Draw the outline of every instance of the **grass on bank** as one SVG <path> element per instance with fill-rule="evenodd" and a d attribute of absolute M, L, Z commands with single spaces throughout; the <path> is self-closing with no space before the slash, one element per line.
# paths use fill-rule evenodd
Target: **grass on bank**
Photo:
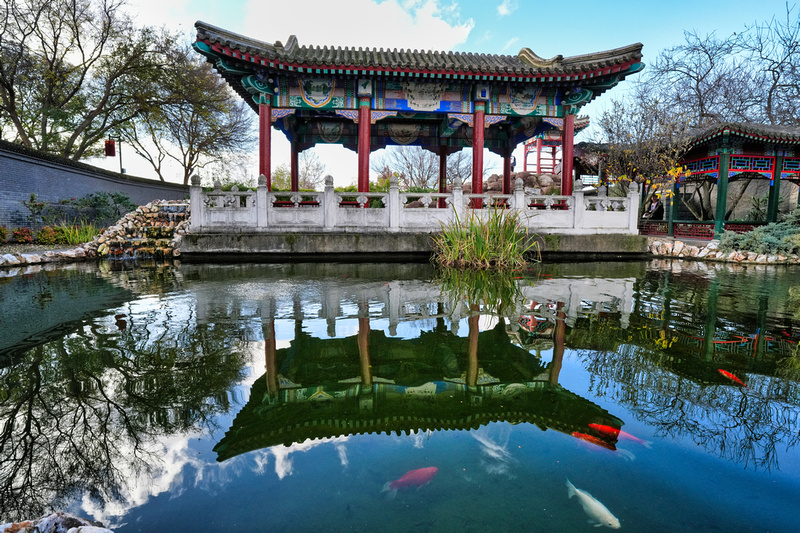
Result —
<path fill-rule="evenodd" d="M 433 262 L 440 266 L 457 268 L 480 269 L 517 270 L 524 268 L 528 263 L 528 258 L 532 256 L 539 258 L 539 243 L 529 236 L 520 219 L 520 213 L 500 207 L 494 207 L 484 210 L 471 209 L 466 219 L 462 222 L 456 214 L 452 223 L 442 225 L 442 232 L 434 237 Z"/>

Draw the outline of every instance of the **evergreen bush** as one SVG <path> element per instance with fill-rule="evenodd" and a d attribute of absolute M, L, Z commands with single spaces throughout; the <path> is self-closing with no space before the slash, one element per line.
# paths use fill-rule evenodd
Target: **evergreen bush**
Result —
<path fill-rule="evenodd" d="M 0 226 L 0 244 L 7 242 L 9 232 L 8 228 L 4 226 Z"/>
<path fill-rule="evenodd" d="M 791 255 L 800 254 L 800 209 L 796 209 L 791 213 L 787 214 L 781 222 L 768 224 L 754 228 L 751 232 L 739 234 L 731 231 L 726 231 L 721 235 L 719 249 L 726 253 L 732 251 L 753 252 L 758 254 L 775 255 Z"/>

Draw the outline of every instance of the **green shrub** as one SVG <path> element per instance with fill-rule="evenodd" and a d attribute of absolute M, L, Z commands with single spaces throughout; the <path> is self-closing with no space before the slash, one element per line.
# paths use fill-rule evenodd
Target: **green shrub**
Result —
<path fill-rule="evenodd" d="M 721 235 L 719 249 L 724 252 L 728 252 L 736 250 L 744 252 L 751 252 L 770 255 L 790 255 L 800 253 L 800 208 L 791 213 L 787 214 L 781 222 L 768 224 L 754 228 L 751 232 L 739 234 L 727 230 Z"/>
<path fill-rule="evenodd" d="M 25 244 L 29 244 L 34 242 L 34 237 L 33 233 L 31 229 L 26 227 L 20 227 L 13 230 L 12 235 L 13 241 L 17 243 Z"/>
<path fill-rule="evenodd" d="M 0 244 L 4 243 L 7 241 L 9 232 L 8 228 L 4 226 L 0 226 Z"/>
<path fill-rule="evenodd" d="M 57 241 L 57 233 L 54 227 L 48 226 L 44 226 L 36 233 L 36 237 L 35 239 L 37 243 L 47 245 L 55 244 Z"/>

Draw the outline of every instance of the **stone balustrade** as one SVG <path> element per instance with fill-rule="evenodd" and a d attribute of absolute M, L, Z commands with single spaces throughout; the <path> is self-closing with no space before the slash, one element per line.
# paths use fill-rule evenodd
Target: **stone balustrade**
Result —
<path fill-rule="evenodd" d="M 518 212 L 521 224 L 533 231 L 569 234 L 637 234 L 639 199 L 637 184 L 632 184 L 626 197 L 608 197 L 603 186 L 595 197 L 583 195 L 581 180 L 575 181 L 574 194 L 570 196 L 532 194 L 524 190 L 522 180 L 518 179 L 511 194 L 486 193 L 482 194 L 466 194 L 459 179 L 450 193 L 420 193 L 400 192 L 397 181 L 392 179 L 388 192 L 334 192 L 332 177 L 326 176 L 324 191 L 276 192 L 267 190 L 265 176 L 260 176 L 257 190 L 239 190 L 223 191 L 217 181 L 213 191 L 202 191 L 199 178 L 194 176 L 190 190 L 191 218 L 190 233 L 260 232 L 265 233 L 373 232 L 428 233 L 441 231 L 442 225 L 473 216 L 481 218 L 491 216 L 491 206 L 499 206 Z"/>

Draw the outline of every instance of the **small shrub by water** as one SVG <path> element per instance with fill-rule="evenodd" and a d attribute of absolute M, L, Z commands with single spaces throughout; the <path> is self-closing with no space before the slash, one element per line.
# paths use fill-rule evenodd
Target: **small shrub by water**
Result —
<path fill-rule="evenodd" d="M 12 235 L 14 242 L 22 244 L 29 244 L 34 242 L 34 237 L 33 233 L 31 229 L 26 227 L 20 227 L 13 230 Z"/>
<path fill-rule="evenodd" d="M 539 250 L 538 242 L 530 238 L 520 221 L 520 213 L 500 207 L 492 207 L 489 211 L 470 210 L 467 218 L 462 222 L 457 215 L 451 224 L 442 225 L 442 233 L 434 237 L 433 261 L 440 266 L 479 269 L 521 269 L 527 264 L 527 257 L 534 255 L 538 257 Z"/>
<path fill-rule="evenodd" d="M 730 231 L 726 231 L 721 235 L 719 249 L 724 252 L 737 251 L 771 255 L 791 255 L 800 253 L 800 208 L 785 216 L 781 222 L 768 224 L 754 228 L 751 232 L 740 234 Z"/>

